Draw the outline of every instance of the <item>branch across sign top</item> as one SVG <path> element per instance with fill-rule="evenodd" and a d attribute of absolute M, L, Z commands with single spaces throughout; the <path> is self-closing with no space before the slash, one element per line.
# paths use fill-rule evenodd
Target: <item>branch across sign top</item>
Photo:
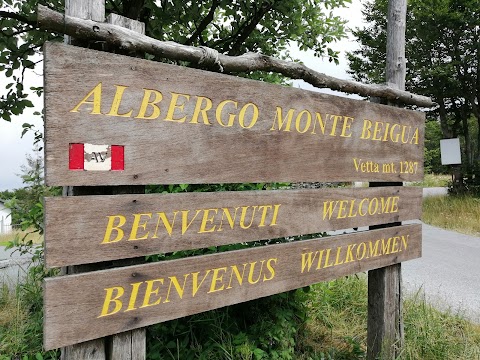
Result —
<path fill-rule="evenodd" d="M 424 115 L 418 112 L 275 85 L 230 76 L 78 48 L 57 43 L 47 43 L 45 47 L 46 179 L 48 185 L 103 185 L 243 182 L 352 181 L 413 181 L 423 178 Z M 84 154 L 78 153 L 81 146 Z"/>

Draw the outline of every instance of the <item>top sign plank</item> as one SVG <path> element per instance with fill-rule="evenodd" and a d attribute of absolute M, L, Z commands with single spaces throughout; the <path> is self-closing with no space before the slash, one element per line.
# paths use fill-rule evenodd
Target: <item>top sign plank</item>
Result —
<path fill-rule="evenodd" d="M 418 112 L 254 81 L 236 77 L 83 49 L 57 43 L 47 43 L 45 47 L 46 179 L 48 185 L 109 185 L 193 183 L 333 181 L 413 181 L 423 178 L 424 115 Z"/>

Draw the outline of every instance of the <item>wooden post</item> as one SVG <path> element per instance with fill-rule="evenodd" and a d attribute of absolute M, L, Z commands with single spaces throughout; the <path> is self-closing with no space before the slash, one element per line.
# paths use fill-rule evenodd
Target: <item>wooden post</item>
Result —
<path fill-rule="evenodd" d="M 146 356 L 146 329 L 142 328 L 114 335 L 107 338 L 102 338 L 62 348 L 61 360 L 143 360 Z M 65 14 L 84 19 L 89 19 L 101 22 L 105 21 L 105 0 L 65 0 Z M 145 186 L 118 186 L 114 187 L 100 186 L 93 187 L 64 187 L 64 196 L 97 195 L 138 194 L 145 192 Z M 144 261 L 140 259 L 130 259 L 105 263 L 69 267 L 62 270 L 66 274 L 72 274 L 102 269 L 108 267 L 131 265 Z M 107 22 L 124 27 L 144 34 L 145 28 L 143 23 L 110 13 Z M 75 39 L 65 36 L 65 42 L 81 46 L 86 46 L 81 39 Z"/>
<path fill-rule="evenodd" d="M 404 340 L 402 309 L 401 263 L 368 272 L 368 310 L 367 359 L 371 360 L 380 359 L 394 359 L 398 357 L 402 349 Z M 386 77 L 387 85 L 401 90 L 405 90 L 405 76 L 406 72 L 405 47 L 406 12 L 407 0 L 389 0 L 387 24 Z M 370 186 L 401 186 L 403 183 L 391 182 L 389 183 L 371 183 Z M 401 223 L 394 223 L 371 227 L 371 229 L 401 225 Z"/>

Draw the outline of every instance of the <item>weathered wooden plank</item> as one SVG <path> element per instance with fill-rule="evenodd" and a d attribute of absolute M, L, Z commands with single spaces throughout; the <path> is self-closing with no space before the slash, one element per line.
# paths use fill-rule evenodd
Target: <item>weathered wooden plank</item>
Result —
<path fill-rule="evenodd" d="M 45 48 L 46 180 L 49 185 L 104 185 L 241 182 L 295 181 L 406 181 L 422 179 L 423 174 L 423 153 L 424 113 L 264 83 L 241 78 L 77 48 L 49 42 Z M 86 170 L 71 170 L 69 150 L 72 149 L 73 168 Z"/>
<path fill-rule="evenodd" d="M 134 266 L 83 274 L 45 279 L 44 314 L 45 318 L 44 337 L 44 347 L 49 349 L 124 331 L 282 292 L 319 282 L 421 257 L 421 225 L 411 225 L 283 244 L 271 245 L 230 252 Z"/>
<path fill-rule="evenodd" d="M 168 252 L 259 240 L 345 229 L 389 222 L 418 219 L 421 215 L 422 188 L 383 188 L 308 189 L 300 190 L 258 191 L 204 193 L 162 194 L 112 196 L 47 198 L 45 202 L 46 213 L 45 222 L 46 265 L 50 267 L 105 261 Z"/>

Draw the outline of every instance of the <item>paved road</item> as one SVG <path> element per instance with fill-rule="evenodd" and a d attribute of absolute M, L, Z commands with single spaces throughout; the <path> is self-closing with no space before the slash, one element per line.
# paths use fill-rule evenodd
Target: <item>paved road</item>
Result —
<path fill-rule="evenodd" d="M 446 187 L 433 187 L 429 188 L 424 188 L 423 191 L 423 195 L 424 197 L 431 196 L 438 196 L 447 195 L 448 191 Z"/>
<path fill-rule="evenodd" d="M 25 277 L 28 264 L 29 264 L 29 258 L 25 256 L 21 257 L 18 253 L 11 250 L 7 250 L 2 246 L 0 246 L 0 285 L 4 283 L 11 287 L 15 285 L 19 279 L 23 279 Z"/>
<path fill-rule="evenodd" d="M 459 312 L 476 322 L 480 323 L 480 238 L 461 234 L 433 227 L 429 225 L 423 224 L 423 251 L 422 258 L 402 263 L 403 282 L 407 292 L 416 291 L 421 288 L 428 301 L 442 308 L 448 308 L 455 312 Z"/>

